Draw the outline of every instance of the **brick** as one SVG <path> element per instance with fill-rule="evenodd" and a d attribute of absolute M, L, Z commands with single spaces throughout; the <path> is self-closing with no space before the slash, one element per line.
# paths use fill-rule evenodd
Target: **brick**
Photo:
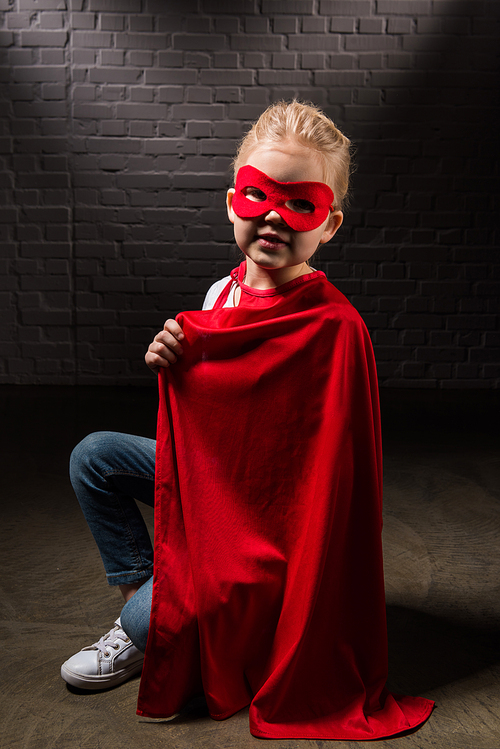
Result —
<path fill-rule="evenodd" d="M 199 68 L 206 68 L 210 66 L 210 56 L 207 52 L 203 52 L 185 51 L 184 54 L 184 63 L 186 67 Z"/>
<path fill-rule="evenodd" d="M 148 139 L 144 146 L 144 153 L 149 154 L 195 154 L 197 150 L 196 141 L 180 139 L 158 139 Z"/>
<path fill-rule="evenodd" d="M 322 53 L 303 53 L 301 59 L 301 67 L 306 69 L 325 68 L 325 55 Z"/>
<path fill-rule="evenodd" d="M 244 56 L 244 67 L 253 68 L 262 68 L 267 67 L 266 62 L 266 56 L 262 53 L 246 53 Z"/>
<path fill-rule="evenodd" d="M 354 35 L 346 36 L 345 41 L 345 47 L 346 51 L 375 50 L 389 51 L 397 48 L 397 38 L 391 36 L 375 35 L 360 35 Z"/>
<path fill-rule="evenodd" d="M 153 65 L 153 52 L 147 51 L 136 50 L 132 50 L 129 54 L 130 63 L 135 66 L 142 67 L 149 67 Z"/>
<path fill-rule="evenodd" d="M 371 0 L 320 0 L 320 14 L 324 15 L 355 16 L 369 16 L 372 10 L 371 6 L 372 6 Z"/>
<path fill-rule="evenodd" d="M 92 31 L 94 32 L 80 31 L 74 31 L 72 35 L 72 43 L 73 47 L 80 47 L 84 49 L 92 48 L 105 49 L 112 47 L 112 33 Z"/>
<path fill-rule="evenodd" d="M 34 63 L 34 54 L 32 49 L 13 49 L 15 48 L 7 50 L 7 59 L 3 61 L 12 67 L 23 66 L 28 66 Z M 9 67 L 2 67 L 0 70 L 2 74 L 2 80 L 9 80 Z"/>
<path fill-rule="evenodd" d="M 194 189 L 217 189 L 224 190 L 227 186 L 227 182 L 225 174 L 197 174 L 179 173 L 173 175 L 173 187 L 181 189 L 191 188 Z"/>
<path fill-rule="evenodd" d="M 93 290 L 99 292 L 115 292 L 138 293 L 143 292 L 143 281 L 139 278 L 120 277 L 116 278 L 97 277 L 93 279 Z"/>
<path fill-rule="evenodd" d="M 95 64 L 96 52 L 92 50 L 82 49 L 72 49 L 72 60 L 75 65 L 89 65 L 91 66 Z"/>
<path fill-rule="evenodd" d="M 149 34 L 145 33 L 137 34 L 117 33 L 115 36 L 115 43 L 117 48 L 148 50 L 154 49 L 155 50 L 165 49 L 167 46 L 167 37 L 163 34 Z"/>
<path fill-rule="evenodd" d="M 215 102 L 239 102 L 241 98 L 240 89 L 237 87 L 218 87 L 215 91 Z"/>
<path fill-rule="evenodd" d="M 308 51 L 316 50 L 335 51 L 339 50 L 339 43 L 340 39 L 339 35 L 333 34 L 329 34 L 325 35 L 321 34 L 303 34 L 297 35 L 289 35 L 288 40 L 288 48 L 291 50 L 303 50 Z M 346 36 L 346 44 L 348 38 Z"/>
<path fill-rule="evenodd" d="M 253 85 L 254 81 L 254 73 L 250 70 L 236 70 L 227 69 L 223 70 L 202 70 L 200 74 L 200 83 L 203 85 Z"/>
<path fill-rule="evenodd" d="M 278 16 L 273 19 L 273 30 L 275 34 L 280 34 L 297 33 L 299 29 L 298 28 L 298 18 L 285 16 L 283 17 Z"/>
<path fill-rule="evenodd" d="M 94 30 L 95 28 L 96 17 L 94 13 L 87 13 L 81 12 L 79 13 L 72 13 L 70 19 L 70 25 L 71 29 L 76 30 Z"/>
<path fill-rule="evenodd" d="M 231 33 L 238 33 L 240 30 L 240 19 L 236 17 L 223 18 L 219 18 L 215 17 L 215 32 L 224 34 Z"/>
<path fill-rule="evenodd" d="M 61 0 L 18 0 L 19 11 L 42 11 L 61 10 Z"/>
<path fill-rule="evenodd" d="M 57 325 L 64 326 L 71 325 L 71 312 L 68 310 L 47 311 L 38 309 L 36 310 L 23 310 L 21 317 L 25 325 L 38 325 L 42 326 L 51 325 Z"/>
<path fill-rule="evenodd" d="M 143 12 L 139 15 L 129 16 L 130 31 L 153 31 L 154 25 L 154 20 L 153 16 L 147 15 Z"/>
<path fill-rule="evenodd" d="M 209 87 L 195 86 L 197 87 L 188 87 L 186 90 L 186 101 L 189 103 L 198 103 L 207 104 L 211 103 L 212 99 L 212 89 Z"/>
<path fill-rule="evenodd" d="M 214 50 L 219 51 L 226 46 L 226 36 L 214 34 L 210 35 L 182 34 L 177 33 L 172 35 L 173 50 Z"/>
<path fill-rule="evenodd" d="M 177 51 L 178 52 L 160 50 L 157 54 L 158 56 L 158 63 L 160 67 L 183 67 L 184 63 L 184 56 L 183 52 Z"/>
<path fill-rule="evenodd" d="M 433 329 L 440 329 L 443 324 L 443 320 L 440 315 L 422 314 L 418 314 L 401 314 L 397 315 L 393 322 L 393 326 L 398 329 L 410 329 L 414 328 Z"/>
<path fill-rule="evenodd" d="M 164 174 L 146 173 L 136 173 L 134 174 L 125 174 L 117 175 L 116 180 L 117 187 L 121 187 L 127 189 L 133 188 L 142 189 L 165 189 L 169 187 L 171 182 L 170 178 Z"/>
<path fill-rule="evenodd" d="M 313 12 L 313 0 L 263 0 L 262 9 L 262 13 L 267 15 L 269 14 L 306 15 L 311 15 Z"/>
<path fill-rule="evenodd" d="M 123 153 L 136 153 L 140 152 L 141 146 L 141 141 L 132 139 L 108 138 L 88 138 L 88 151 L 97 153 L 101 152 L 110 153 L 108 152 Z"/>
<path fill-rule="evenodd" d="M 69 187 L 69 173 L 34 173 L 27 173 L 29 174 L 18 173 L 17 178 L 17 187 L 43 188 L 48 188 Z"/>
<path fill-rule="evenodd" d="M 234 52 L 215 52 L 213 58 L 213 66 L 216 68 L 237 68 L 239 63 L 239 57 L 238 53 Z M 203 78 L 203 73 L 207 71 L 201 71 Z"/>
<path fill-rule="evenodd" d="M 244 12 L 248 14 L 255 14 L 259 12 L 255 0 L 204 0 L 203 7 L 206 13 L 214 14 L 218 13 L 231 15 L 232 14 Z"/>
<path fill-rule="evenodd" d="M 359 21 L 359 30 L 360 34 L 382 34 L 384 30 L 385 24 L 384 19 L 380 18 L 361 18 Z"/>
<path fill-rule="evenodd" d="M 402 87 L 409 87 L 414 88 L 419 87 L 423 87 L 427 85 L 427 79 L 425 74 L 419 71 L 404 72 L 402 71 L 389 71 L 379 72 L 375 71 L 371 78 L 371 84 L 373 88 Z"/>
<path fill-rule="evenodd" d="M 89 10 L 92 11 L 114 12 L 137 13 L 141 13 L 141 0 L 89 0 Z"/>
<path fill-rule="evenodd" d="M 332 17 L 330 21 L 330 31 L 335 33 L 350 34 L 356 32 L 356 19 L 352 17 Z"/>
<path fill-rule="evenodd" d="M 92 83 L 120 83 L 127 84 L 139 82 L 141 75 L 141 71 L 136 69 L 131 68 L 97 67 L 89 70 L 89 81 Z"/>
<path fill-rule="evenodd" d="M 78 85 L 73 88 L 73 99 L 78 101 L 82 100 L 87 101 L 91 101 L 95 100 L 96 92 L 96 87 L 88 85 Z"/>
<path fill-rule="evenodd" d="M 11 101 L 22 100 L 27 100 L 31 101 L 34 97 L 33 86 L 29 84 L 15 84 L 8 87 L 9 98 Z M 3 150 L 3 146 L 0 152 L 4 153 L 9 151 Z M 2 139 L 3 144 L 5 144 L 6 139 Z"/>
<path fill-rule="evenodd" d="M 145 70 L 145 81 L 146 85 L 165 84 L 171 86 L 176 84 L 183 85 L 196 84 L 197 80 L 197 71 L 193 70 L 159 69 Z"/>
<path fill-rule="evenodd" d="M 52 81 L 57 82 L 64 82 L 66 79 L 66 71 L 65 67 L 34 66 L 32 67 L 16 67 L 13 71 L 13 77 L 14 81 L 33 82 L 48 82 Z"/>
<path fill-rule="evenodd" d="M 184 88 L 180 86 L 175 86 L 169 87 L 163 86 L 159 88 L 159 101 L 163 103 L 181 103 L 184 99 Z"/>
<path fill-rule="evenodd" d="M 294 85 L 307 86 L 309 82 L 309 73 L 306 71 L 284 71 L 260 70 L 258 73 L 259 84 L 264 85 Z"/>
<path fill-rule="evenodd" d="M 138 87 L 131 87 L 130 92 L 132 102 L 145 102 L 149 103 L 153 102 L 154 98 L 154 88 Z"/>
<path fill-rule="evenodd" d="M 241 138 L 243 132 L 242 123 L 239 121 L 229 121 L 227 120 L 222 122 L 215 122 L 213 125 L 213 132 L 216 137 L 221 138 Z"/>
<path fill-rule="evenodd" d="M 447 348 L 443 347 L 437 348 L 426 347 L 424 348 L 416 348 L 415 353 L 417 360 L 427 362 L 443 362 L 447 363 L 462 362 L 466 357 L 466 353 L 465 349 L 454 347 Z"/>
<path fill-rule="evenodd" d="M 87 103 L 83 104 L 75 104 L 73 107 L 73 116 L 76 118 L 87 118 L 100 120 L 106 118 L 110 119 L 114 116 L 112 109 L 109 105 L 101 104 L 94 104 Z"/>
<path fill-rule="evenodd" d="M 174 119 L 182 120 L 193 119 L 211 119 L 216 120 L 225 118 L 225 111 L 223 105 L 204 105 L 184 104 L 172 105 L 172 115 Z"/>
<path fill-rule="evenodd" d="M 337 71 L 316 71 L 314 77 L 315 85 L 320 86 L 360 86 L 364 85 L 365 79 L 365 74 L 361 71 L 349 71 L 345 72 Z"/>
<path fill-rule="evenodd" d="M 245 27 L 245 32 L 248 34 L 260 34 L 264 35 L 269 33 L 269 19 L 263 16 L 248 16 L 244 19 Z"/>
<path fill-rule="evenodd" d="M 430 15 L 431 11 L 431 4 L 430 0 L 377 0 L 377 13 L 384 15 Z"/>
<path fill-rule="evenodd" d="M 46 100 L 61 100 L 66 98 L 66 87 L 61 84 L 42 84 L 42 98 Z"/>
<path fill-rule="evenodd" d="M 70 291 L 70 280 L 67 276 L 41 275 L 35 275 L 33 276 L 23 276 L 21 279 L 21 289 L 25 291 L 62 291 Z"/>
<path fill-rule="evenodd" d="M 226 154 L 232 157 L 236 151 L 237 143 L 235 140 L 226 140 L 219 138 L 215 139 L 201 140 L 201 154 Z"/>
<path fill-rule="evenodd" d="M 323 33 L 323 34 L 327 32 L 327 19 L 319 16 L 305 16 L 302 20 L 302 32 L 305 33 Z"/>
<path fill-rule="evenodd" d="M 284 38 L 279 35 L 268 35 L 263 37 L 258 35 L 242 34 L 240 35 L 234 34 L 230 36 L 230 45 L 231 49 L 245 51 L 249 50 L 250 51 L 257 49 L 264 51 L 281 51 L 284 47 Z"/>
<path fill-rule="evenodd" d="M 404 296 L 415 292 L 415 281 L 411 280 L 374 280 L 366 280 L 365 285 L 366 293 L 376 295 L 399 295 Z"/>
<path fill-rule="evenodd" d="M 120 50 L 101 50 L 101 62 L 103 66 L 114 65 L 124 65 L 124 51 Z"/>
<path fill-rule="evenodd" d="M 354 55 L 339 54 L 335 54 L 330 56 L 330 67 L 335 70 L 351 70 L 357 68 L 356 59 Z"/>
<path fill-rule="evenodd" d="M 14 105 L 14 112 L 17 117 L 25 118 L 36 117 L 45 117 L 49 118 L 54 117 L 66 118 L 66 101 L 52 101 L 49 103 L 21 102 L 16 102 Z M 61 128 L 65 128 L 63 124 Z"/>
<path fill-rule="evenodd" d="M 148 119 L 162 119 L 167 117 L 167 107 L 162 104 L 146 104 L 118 103 L 116 106 L 116 113 L 118 117 L 127 119 L 129 118 L 134 119 L 134 118 L 147 120 Z"/>
<path fill-rule="evenodd" d="M 276 53 L 272 55 L 272 65 L 273 69 L 278 68 L 295 69 L 297 64 L 297 55 L 289 53 Z"/>
<path fill-rule="evenodd" d="M 59 12 L 56 13 L 46 12 L 40 15 L 40 27 L 43 29 L 59 29 L 63 28 L 64 24 L 64 18 L 63 13 Z"/>
<path fill-rule="evenodd" d="M 8 29 L 21 29 L 30 27 L 30 13 L 17 13 L 11 12 L 6 16 L 7 26 Z"/>
<path fill-rule="evenodd" d="M 387 22 L 387 33 L 392 34 L 410 34 L 412 31 L 412 23 L 413 23 L 411 18 L 389 18 Z"/>

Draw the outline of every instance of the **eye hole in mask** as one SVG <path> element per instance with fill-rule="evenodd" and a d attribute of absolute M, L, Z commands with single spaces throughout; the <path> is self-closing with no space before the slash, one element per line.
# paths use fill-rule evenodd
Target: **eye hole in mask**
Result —
<path fill-rule="evenodd" d="M 309 214 L 314 212 L 315 208 L 314 204 L 307 200 L 298 198 L 296 199 L 286 201 L 285 206 L 296 213 Z M 267 195 L 261 190 L 255 187 L 248 186 L 242 191 L 245 197 L 250 200 L 257 203 L 267 201 Z"/>
<path fill-rule="evenodd" d="M 232 204 L 234 212 L 241 218 L 253 218 L 265 215 L 272 211 L 277 212 L 288 226 L 296 231 L 309 231 L 318 227 L 325 221 L 333 207 L 334 195 L 329 186 L 323 183 L 310 181 L 298 182 L 281 182 L 274 180 L 264 173 L 252 166 L 246 165 L 239 169 L 237 176 Z"/>

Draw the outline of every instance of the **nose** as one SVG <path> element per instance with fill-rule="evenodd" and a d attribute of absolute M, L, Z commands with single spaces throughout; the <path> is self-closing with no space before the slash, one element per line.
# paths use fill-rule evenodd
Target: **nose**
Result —
<path fill-rule="evenodd" d="M 275 210 L 273 209 L 268 212 L 265 216 L 265 220 L 266 222 L 277 223 L 286 223 L 279 213 Z"/>

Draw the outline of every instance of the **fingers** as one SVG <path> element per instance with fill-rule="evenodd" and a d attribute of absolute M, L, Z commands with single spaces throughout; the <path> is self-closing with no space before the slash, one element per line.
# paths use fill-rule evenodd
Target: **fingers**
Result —
<path fill-rule="evenodd" d="M 165 347 L 165 356 L 171 364 L 177 360 L 177 356 L 183 353 L 182 345 L 180 341 L 184 338 L 183 332 L 179 325 L 175 320 L 170 319 L 165 322 L 163 331 L 159 332 L 155 337 L 152 345 L 156 344 L 155 353 L 161 353 Z"/>
<path fill-rule="evenodd" d="M 184 352 L 180 341 L 185 338 L 182 330 L 178 323 L 172 319 L 168 319 L 164 325 L 164 329 L 157 334 L 152 342 L 149 346 L 145 358 L 146 363 L 151 370 L 157 373 L 161 367 L 165 368 L 176 362 L 179 356 Z"/>
<path fill-rule="evenodd" d="M 168 319 L 164 324 L 164 331 L 170 332 L 174 337 L 180 340 L 184 339 L 184 334 L 180 326 L 175 319 Z"/>

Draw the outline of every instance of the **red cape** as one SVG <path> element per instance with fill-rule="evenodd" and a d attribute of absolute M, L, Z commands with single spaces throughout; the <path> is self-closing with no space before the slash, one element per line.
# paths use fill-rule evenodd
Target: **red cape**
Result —
<path fill-rule="evenodd" d="M 385 737 L 416 727 L 428 717 L 434 703 L 423 698 L 395 697 L 386 691 L 387 645 L 381 539 L 382 511 L 381 499 L 382 479 L 378 393 L 371 342 L 359 314 L 321 272 L 313 272 L 274 290 L 258 291 L 241 284 L 245 264 L 240 267 L 241 302 L 237 308 L 222 308 L 223 295 L 213 310 L 182 313 L 177 318 L 186 336 L 180 361 L 160 375 L 155 524 L 155 574 L 150 631 L 139 697 L 138 714 L 161 718 L 178 712 L 191 697 L 204 692 L 212 718 L 224 719 L 250 704 L 250 733 L 257 737 L 363 740 Z"/>

